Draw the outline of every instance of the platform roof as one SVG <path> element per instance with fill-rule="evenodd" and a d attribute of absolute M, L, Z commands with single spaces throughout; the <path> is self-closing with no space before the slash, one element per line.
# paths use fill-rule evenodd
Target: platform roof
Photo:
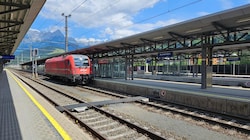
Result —
<path fill-rule="evenodd" d="M 30 27 L 34 20 L 37 16 L 44 4 L 46 0 L 11 0 L 7 1 L 5 0 L 3 1 L 1 0 L 0 5 L 0 55 L 10 55 L 14 54 L 15 51 L 19 45 L 21 41 Z"/>
<path fill-rule="evenodd" d="M 89 47 L 65 53 L 60 55 L 76 53 L 79 54 L 92 54 L 111 51 L 120 48 L 124 48 L 124 44 L 136 45 L 144 43 L 142 39 L 147 39 L 153 41 L 166 40 L 174 38 L 170 34 L 170 32 L 186 37 L 191 36 L 199 35 L 216 31 L 216 26 L 220 26 L 222 28 L 228 29 L 243 28 L 247 28 L 247 30 L 250 30 L 250 4 L 248 4 L 243 6 L 227 10 L 212 14 L 193 19 L 160 28 L 130 36 L 123 38 L 107 42 L 95 45 Z M 249 48 L 250 44 L 250 40 L 248 40 L 243 44 L 238 44 L 234 42 L 230 42 L 230 43 L 223 46 L 218 46 L 217 49 L 237 49 L 239 48 L 244 49 Z M 189 48 L 184 52 L 190 52 L 199 50 L 201 48 Z M 44 63 L 47 58 L 39 59 L 38 63 L 40 64 Z M 31 65 L 31 62 L 27 62 L 22 65 Z M 180 51 L 184 50 L 176 50 L 176 52 Z M 148 54 L 146 55 L 150 55 L 153 53 Z"/>
<path fill-rule="evenodd" d="M 68 53 L 81 53 L 85 54 L 98 53 L 104 51 L 112 50 L 117 49 L 124 47 L 123 43 L 134 45 L 143 44 L 142 39 L 146 39 L 154 41 L 169 39 L 173 38 L 170 33 L 178 34 L 180 36 L 186 36 L 184 37 L 202 34 L 212 32 L 217 30 L 215 24 L 223 28 L 228 29 L 233 28 L 231 29 L 243 27 L 250 29 L 250 4 L 248 4 L 243 6 L 228 10 L 216 13 L 189 20 L 175 24 L 167 26 L 153 30 L 141 33 L 127 37 L 100 44 L 95 45 L 88 48 L 86 48 L 79 50 L 74 51 Z M 235 50 L 237 46 L 242 47 L 250 46 L 249 44 L 244 44 L 246 45 L 240 45 L 234 46 Z M 226 46 L 219 46 L 222 48 L 226 48 Z"/>

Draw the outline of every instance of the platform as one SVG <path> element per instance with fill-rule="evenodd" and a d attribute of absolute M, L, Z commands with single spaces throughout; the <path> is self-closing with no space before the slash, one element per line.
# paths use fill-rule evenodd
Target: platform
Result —
<path fill-rule="evenodd" d="M 143 79 L 135 78 L 134 80 L 114 79 L 95 79 L 94 84 L 97 87 L 109 89 L 115 91 L 137 95 L 150 97 L 160 98 L 167 101 L 175 103 L 183 104 L 198 108 L 227 114 L 250 118 L 250 89 L 248 88 L 237 87 L 223 86 L 214 86 L 210 88 L 205 89 L 201 89 L 200 84 L 191 83 L 177 82 L 159 80 Z"/>
<path fill-rule="evenodd" d="M 55 109 L 56 108 L 31 89 L 25 85 L 12 74 L 7 70 L 3 70 L 0 74 L 0 139 L 3 140 L 31 140 L 35 139 L 38 140 L 42 140 L 49 139 L 47 140 L 76 139 L 91 139 L 82 131 L 71 121 L 61 113 Z"/>
<path fill-rule="evenodd" d="M 200 84 L 201 87 L 201 74 L 198 74 L 197 77 L 193 77 L 191 73 L 187 73 L 187 75 L 185 76 L 175 76 L 158 74 L 156 75 L 152 75 L 151 73 L 148 73 L 144 74 L 135 74 L 134 76 L 135 78 L 148 79 L 157 80 L 170 81 L 194 83 Z M 237 75 L 219 74 L 213 74 L 212 83 L 214 85 L 231 86 L 242 86 L 244 83 L 249 82 L 250 82 L 250 75 Z"/>

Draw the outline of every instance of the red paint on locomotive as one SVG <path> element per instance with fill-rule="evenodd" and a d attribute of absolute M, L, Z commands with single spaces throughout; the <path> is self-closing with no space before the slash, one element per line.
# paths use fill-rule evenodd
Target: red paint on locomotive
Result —
<path fill-rule="evenodd" d="M 45 71 L 46 75 L 60 77 L 64 79 L 69 80 L 72 82 L 77 83 L 81 83 L 85 84 L 91 82 L 89 81 L 93 80 L 93 74 L 91 62 L 88 56 L 84 55 L 74 54 L 70 55 L 68 55 L 56 57 L 49 59 L 46 60 L 45 65 Z"/>

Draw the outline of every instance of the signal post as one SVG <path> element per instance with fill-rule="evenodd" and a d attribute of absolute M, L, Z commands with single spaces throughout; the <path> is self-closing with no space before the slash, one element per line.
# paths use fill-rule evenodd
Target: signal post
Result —
<path fill-rule="evenodd" d="M 38 77 L 37 68 L 37 60 L 38 52 L 38 48 L 34 48 L 32 51 L 32 78 L 37 78 Z"/>

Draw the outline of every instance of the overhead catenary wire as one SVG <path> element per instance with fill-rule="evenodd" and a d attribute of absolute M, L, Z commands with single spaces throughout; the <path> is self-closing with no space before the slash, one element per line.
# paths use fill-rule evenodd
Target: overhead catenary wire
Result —
<path fill-rule="evenodd" d="M 74 12 L 83 5 L 83 4 L 87 2 L 87 0 L 84 0 L 84 1 L 74 8 L 70 13 L 71 14 Z"/>
<path fill-rule="evenodd" d="M 150 17 L 148 17 L 139 21 L 137 21 L 131 24 L 124 26 L 118 29 L 125 29 L 134 25 L 139 24 L 137 23 L 142 23 L 144 22 L 155 18 L 166 14 L 169 13 L 170 13 L 177 10 L 184 8 L 197 3 L 203 0 L 195 0 L 191 2 L 190 2 L 178 7 L 174 8 L 170 10 L 164 11 L 158 14 L 154 15 Z M 89 33 L 89 31 L 88 32 L 84 32 L 81 34 L 85 34 Z M 112 20 L 112 22 L 114 22 L 117 20 Z M 124 15 L 123 17 L 125 17 Z"/>
<path fill-rule="evenodd" d="M 138 24 L 136 23 L 141 23 L 155 18 L 166 14 L 180 9 L 184 8 L 199 2 L 203 0 L 195 0 L 197 1 L 193 1 L 184 5 L 177 7 L 171 10 L 168 10 L 158 14 L 144 19 L 136 22 L 134 23 Z"/>
<path fill-rule="evenodd" d="M 164 11 L 162 12 L 157 14 L 150 17 L 145 18 L 139 21 L 135 21 L 134 23 L 127 25 L 123 26 L 117 30 L 122 29 L 124 29 L 130 27 L 139 23 L 141 23 L 151 20 L 155 18 L 166 14 L 172 12 L 189 6 L 199 2 L 203 0 L 196 0 L 194 1 L 193 1 L 183 5 L 170 10 Z M 84 19 L 87 20 L 91 19 L 92 18 L 99 13 L 108 9 L 109 8 L 110 8 L 116 5 L 120 0 L 115 0 L 117 1 L 110 3 L 112 4 L 109 4 L 105 7 L 99 10 L 98 10 L 90 16 L 88 17 L 89 19 Z M 76 7 L 71 10 L 70 14 L 72 14 L 77 11 L 80 7 L 88 1 L 89 0 L 85 0 L 83 1 L 76 6 Z M 64 21 L 63 17 L 61 20 L 57 22 L 54 26 L 56 26 Z M 86 31 L 88 32 L 83 32 L 82 35 L 85 34 L 89 33 L 91 31 Z M 111 22 L 116 22 L 116 20 L 111 20 Z M 81 35 L 82 34 L 78 35 L 81 36 Z"/>
<path fill-rule="evenodd" d="M 112 7 L 119 2 L 120 2 L 120 0 L 117 0 L 113 2 L 112 0 L 111 4 L 109 4 L 105 7 L 95 12 L 89 16 L 88 20 L 92 18 L 97 14 L 105 10 L 107 10 L 107 9 Z"/>
<path fill-rule="evenodd" d="M 71 14 L 81 7 L 82 5 L 88 1 L 89 0 L 85 0 L 83 1 L 79 4 L 77 4 L 77 6 L 71 10 L 72 11 L 68 14 Z M 62 19 L 55 23 L 53 26 L 57 26 L 58 25 L 64 21 L 64 18 L 62 18 Z M 45 25 L 46 21 L 45 19 L 45 21 L 41 23 L 39 27 L 41 27 Z M 56 8 L 53 12 L 56 12 L 59 8 L 60 7 Z"/>

